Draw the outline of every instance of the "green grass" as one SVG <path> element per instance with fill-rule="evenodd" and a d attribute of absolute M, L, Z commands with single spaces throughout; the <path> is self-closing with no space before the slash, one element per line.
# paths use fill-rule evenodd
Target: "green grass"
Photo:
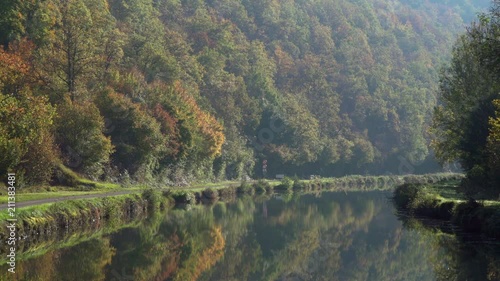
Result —
<path fill-rule="evenodd" d="M 393 197 L 393 201 L 395 205 L 399 210 L 412 216 L 423 216 L 437 219 L 448 220 L 459 226 L 466 231 L 477 232 L 493 237 L 500 238 L 500 201 L 495 200 L 481 201 L 472 201 L 468 200 L 456 190 L 459 182 L 455 181 L 447 181 L 437 184 L 406 184 L 399 186 L 394 190 Z"/>
<path fill-rule="evenodd" d="M 93 181 L 85 178 L 75 172 L 62 164 L 58 165 L 56 173 L 58 173 L 61 181 L 65 182 L 67 186 L 76 187 L 82 189 L 115 189 L 120 187 L 120 185 L 115 183 L 110 183 Z"/>
<path fill-rule="evenodd" d="M 45 204 L 16 209 L 16 218 L 18 219 L 19 233 L 28 233 L 38 229 L 44 230 L 57 228 L 65 224 L 74 228 L 78 228 L 87 225 L 92 218 L 101 217 L 107 221 L 118 220 L 124 216 L 126 211 L 133 203 L 139 206 L 147 204 L 154 204 L 157 208 L 161 203 L 166 204 L 168 200 L 157 192 L 153 192 L 150 190 L 146 190 L 141 194 L 129 194 L 117 196 L 96 198 L 73 200 L 63 201 L 50 204 Z M 8 212 L 0 212 L 0 220 L 4 221 L 9 218 Z M 0 229 L 0 233 L 4 238 L 6 229 Z"/>
<path fill-rule="evenodd" d="M 461 193 L 457 192 L 457 188 L 460 182 L 459 180 L 450 180 L 452 181 L 447 181 L 440 183 L 431 185 L 427 185 L 426 187 L 429 191 L 437 194 L 445 200 L 465 200 L 466 198 Z"/>
<path fill-rule="evenodd" d="M 64 190 L 61 188 L 56 189 L 56 191 L 45 191 L 47 190 L 36 192 L 26 192 L 16 193 L 16 202 L 24 202 L 29 201 L 46 199 L 53 198 L 58 198 L 74 196 L 94 194 L 100 194 L 117 191 L 138 191 L 144 188 L 141 186 L 134 186 L 130 188 L 122 188 L 122 187 L 110 189 L 106 188 L 101 188 L 89 191 L 73 190 Z M 0 204 L 5 204 L 8 200 L 8 195 L 4 194 L 7 193 L 3 191 L 4 195 L 0 195 Z"/>
<path fill-rule="evenodd" d="M 115 191 L 138 191 L 148 187 L 144 185 L 136 185 L 125 188 L 113 183 L 109 183 L 95 182 L 84 178 L 65 166 L 62 165 L 58 167 L 67 182 L 72 184 L 72 187 L 34 187 L 19 189 L 16 194 L 16 202 L 22 202 L 54 198 L 71 197 L 71 196 L 99 194 Z M 411 181 L 435 181 L 440 178 L 453 177 L 453 174 L 433 174 L 435 175 L 412 176 L 361 176 L 357 175 L 338 178 L 329 178 L 309 180 L 298 180 L 293 183 L 293 189 L 316 190 L 352 190 L 360 188 L 365 189 L 384 189 L 391 188 L 398 183 L 402 183 L 406 180 Z M 241 185 L 241 182 L 235 181 L 224 181 L 215 183 L 196 183 L 192 185 L 184 187 L 166 187 L 164 188 L 173 192 L 180 191 L 188 191 L 195 194 L 201 193 L 207 188 L 219 190 L 229 187 L 237 187 Z M 282 185 L 282 181 L 274 180 L 265 180 L 269 185 L 273 189 Z M 452 190 L 450 184 L 450 188 L 439 189 L 443 197 L 456 193 Z M 0 204 L 8 203 L 5 187 L 0 193 Z M 257 181 L 249 181 L 248 184 L 255 188 L 259 185 Z M 445 195 L 445 191 L 449 193 Z"/>
<path fill-rule="evenodd" d="M 41 255 L 50 250 L 67 247 L 89 239 L 103 233 L 110 233 L 121 228 L 142 223 L 144 216 L 150 217 L 168 204 L 167 199 L 158 192 L 151 190 L 146 190 L 141 194 L 131 194 L 105 198 L 74 200 L 23 208 L 17 212 L 18 226 L 17 232 L 19 237 L 27 235 L 33 238 L 25 248 L 21 241 L 20 247 L 21 251 L 17 257 L 19 261 Z M 65 225 L 69 226 L 63 238 L 58 235 L 51 235 L 56 231 L 60 231 Z M 0 221 L 8 218 L 6 212 L 0 212 Z M 4 238 L 7 234 L 5 229 L 0 229 L 0 235 Z M 127 211 L 133 204 L 136 211 L 131 213 Z M 88 227 L 100 219 L 97 230 L 95 225 Z M 141 211 L 147 208 L 147 214 Z M 0 257 L 0 261 L 5 260 Z"/>

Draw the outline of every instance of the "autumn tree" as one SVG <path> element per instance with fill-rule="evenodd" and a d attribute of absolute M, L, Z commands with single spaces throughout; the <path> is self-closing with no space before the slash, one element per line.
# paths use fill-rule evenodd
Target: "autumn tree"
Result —
<path fill-rule="evenodd" d="M 34 95 L 33 90 L 37 84 L 30 61 L 32 46 L 28 41 L 22 41 L 16 44 L 12 44 L 8 51 L 0 50 L 0 149 L 2 157 L 0 159 L 0 169 L 5 176 L 7 171 L 14 171 L 18 174 L 22 184 L 46 183 L 50 180 L 54 167 L 58 161 L 58 156 L 56 151 L 52 132 L 55 113 L 54 107 L 49 104 L 46 97 Z"/>

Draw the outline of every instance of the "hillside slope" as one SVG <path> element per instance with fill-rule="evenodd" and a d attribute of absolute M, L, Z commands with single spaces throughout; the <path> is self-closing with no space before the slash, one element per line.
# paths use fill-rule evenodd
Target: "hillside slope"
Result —
<path fill-rule="evenodd" d="M 200 179 L 239 178 L 244 175 L 262 176 L 261 161 L 268 160 L 267 173 L 340 175 L 354 173 L 393 173 L 426 171 L 433 158 L 429 151 L 427 130 L 435 103 L 439 69 L 449 54 L 456 35 L 478 10 L 487 7 L 489 1 L 468 1 L 320 0 L 316 1 L 288 0 L 223 0 L 219 1 L 183 0 L 69 0 L 27 1 L 11 0 L 4 3 L 0 13 L 0 40 L 7 48 L 0 53 L 1 92 L 0 131 L 1 170 L 17 170 L 28 184 L 54 180 L 51 168 L 61 162 L 73 169 L 90 177 L 111 180 L 127 180 L 129 176 L 138 181 L 159 180 L 163 182 L 178 182 Z"/>

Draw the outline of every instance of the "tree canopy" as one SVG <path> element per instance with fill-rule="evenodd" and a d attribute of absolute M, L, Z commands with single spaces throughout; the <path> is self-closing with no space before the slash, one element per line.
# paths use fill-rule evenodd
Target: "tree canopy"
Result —
<path fill-rule="evenodd" d="M 500 85 L 498 81 L 500 73 L 500 62 L 498 58 L 500 26 L 500 4 L 495 2 L 489 12 L 481 14 L 478 18 L 455 43 L 451 61 L 443 70 L 441 75 L 439 97 L 439 105 L 436 109 L 434 115 L 433 130 L 436 137 L 434 144 L 438 158 L 442 161 L 458 161 L 467 173 L 467 177 L 462 184 L 463 190 L 471 197 L 490 197 L 497 198 L 499 194 L 499 167 L 498 110 L 500 95 Z"/>
<path fill-rule="evenodd" d="M 232 0 L 217 1 L 131 0 L 46 0 L 8 0 L 0 8 L 0 40 L 5 46 L 0 54 L 1 92 L 4 102 L 21 107 L 28 106 L 37 117 L 26 117 L 51 145 L 45 149 L 49 163 L 78 163 L 73 169 L 94 178 L 111 180 L 126 172 L 138 181 L 156 179 L 164 183 L 176 183 L 199 179 L 219 179 L 263 176 L 261 167 L 255 164 L 267 159 L 269 174 L 279 173 L 334 176 L 356 173 L 402 173 L 401 164 L 412 167 L 410 172 L 428 171 L 425 164 L 433 161 L 428 131 L 439 85 L 439 67 L 449 57 L 450 47 L 462 25 L 471 19 L 475 11 L 487 6 L 488 1 L 395 1 L 380 0 L 260 1 Z M 1 170 L 21 169 L 22 165 L 37 166 L 22 157 L 34 138 L 13 128 L 21 125 L 15 114 L 1 114 L 2 148 L 8 156 L 2 158 Z M 3 106 L 2 111 L 13 111 L 12 107 Z M 85 133 L 77 132 L 79 128 L 87 128 Z M 482 75 L 478 71 L 466 75 Z M 482 53 L 491 53 L 486 46 Z"/>

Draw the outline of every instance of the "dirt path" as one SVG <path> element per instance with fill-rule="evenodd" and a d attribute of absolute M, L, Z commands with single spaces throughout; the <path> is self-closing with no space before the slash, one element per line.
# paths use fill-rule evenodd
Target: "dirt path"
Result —
<path fill-rule="evenodd" d="M 63 201 L 73 200 L 78 199 L 82 199 L 99 198 L 112 196 L 123 195 L 133 193 L 140 192 L 140 190 L 126 190 L 122 191 L 118 191 L 105 193 L 91 194 L 81 195 L 67 196 L 54 198 L 50 198 L 35 200 L 20 202 L 16 202 L 15 206 L 18 208 L 33 206 L 49 203 L 53 203 Z M 4 210 L 8 208 L 7 202 L 4 204 L 0 204 L 0 210 Z"/>

